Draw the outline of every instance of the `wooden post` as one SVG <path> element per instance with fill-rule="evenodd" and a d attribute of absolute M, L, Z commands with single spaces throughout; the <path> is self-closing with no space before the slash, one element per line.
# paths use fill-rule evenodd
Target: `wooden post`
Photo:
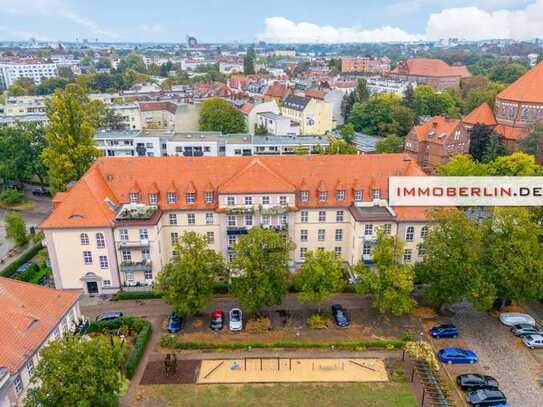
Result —
<path fill-rule="evenodd" d="M 425 395 L 425 390 L 423 387 L 422 396 L 421 407 L 424 407 Z"/>
<path fill-rule="evenodd" d="M 413 383 L 414 379 L 415 370 L 416 369 L 412 368 L 411 379 L 411 383 Z"/>
<path fill-rule="evenodd" d="M 247 371 L 247 358 L 244 358 L 244 370 Z"/>

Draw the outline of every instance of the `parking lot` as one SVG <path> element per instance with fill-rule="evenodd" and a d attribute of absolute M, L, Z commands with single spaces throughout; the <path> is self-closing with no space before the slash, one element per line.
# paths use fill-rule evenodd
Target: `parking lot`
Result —
<path fill-rule="evenodd" d="M 480 362 L 473 365 L 462 364 L 456 365 L 449 365 L 445 367 L 454 380 L 458 374 L 474 372 L 492 376 L 496 379 L 512 407 L 543 407 L 543 386 L 539 386 L 538 379 L 543 378 L 543 350 L 530 350 L 523 345 L 520 339 L 516 337 L 511 333 L 509 328 L 501 324 L 497 318 L 493 317 L 487 313 L 474 311 L 470 306 L 461 304 L 454 307 L 456 315 L 449 320 L 458 326 L 460 333 L 460 337 L 456 339 L 446 339 L 432 341 L 436 349 L 453 346 L 471 349 L 477 353 Z"/>

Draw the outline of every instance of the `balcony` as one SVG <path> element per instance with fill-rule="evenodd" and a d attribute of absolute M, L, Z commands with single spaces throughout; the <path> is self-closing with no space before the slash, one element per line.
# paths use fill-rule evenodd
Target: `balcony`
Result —
<path fill-rule="evenodd" d="M 147 272 L 152 270 L 152 264 L 151 260 L 146 260 L 139 262 L 135 262 L 123 261 L 120 266 L 121 273 L 122 272 Z"/>
<path fill-rule="evenodd" d="M 131 241 L 121 241 L 117 242 L 117 247 L 120 249 L 138 248 L 149 247 L 151 242 L 147 239 L 143 239 L 145 240 Z"/>
<path fill-rule="evenodd" d="M 248 231 L 247 227 L 229 226 L 227 228 L 227 235 L 243 235 L 248 233 Z"/>
<path fill-rule="evenodd" d="M 123 204 L 117 213 L 115 219 L 117 221 L 145 220 L 151 219 L 155 213 L 158 209 L 157 205 L 134 204 Z"/>

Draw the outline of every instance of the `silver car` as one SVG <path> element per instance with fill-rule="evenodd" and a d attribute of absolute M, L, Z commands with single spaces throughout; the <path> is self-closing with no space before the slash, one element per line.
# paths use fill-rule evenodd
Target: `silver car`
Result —
<path fill-rule="evenodd" d="M 523 337 L 521 336 L 532 335 L 543 335 L 542 329 L 539 326 L 535 325 L 528 324 L 522 323 L 524 324 L 518 324 L 512 326 L 511 331 L 515 336 Z"/>
<path fill-rule="evenodd" d="M 531 349 L 538 348 L 543 348 L 543 336 L 538 334 L 533 334 L 535 335 L 529 335 L 525 336 L 522 340 L 525 345 L 529 348 Z"/>

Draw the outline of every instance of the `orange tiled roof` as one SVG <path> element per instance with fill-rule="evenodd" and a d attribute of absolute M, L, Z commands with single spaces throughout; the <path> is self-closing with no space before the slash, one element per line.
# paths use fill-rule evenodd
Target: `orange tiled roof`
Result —
<path fill-rule="evenodd" d="M 265 96 L 268 96 L 278 98 L 284 98 L 288 95 L 289 91 L 288 87 L 285 85 L 278 82 L 274 82 L 273 84 L 268 87 L 265 93 Z"/>
<path fill-rule="evenodd" d="M 80 292 L 61 290 L 56 290 L 33 284 L 21 282 L 16 280 L 0 277 L 0 337 L 0 367 L 7 367 L 12 374 L 19 370 L 25 362 L 40 346 L 58 324 L 60 320 L 72 307 L 80 296 Z"/>
<path fill-rule="evenodd" d="M 311 98 L 322 100 L 326 97 L 326 92 L 315 89 L 309 89 L 305 91 L 305 96 Z"/>
<path fill-rule="evenodd" d="M 502 125 L 499 125 L 495 128 L 495 132 L 505 139 L 510 140 L 518 141 L 522 140 L 527 137 L 529 133 L 529 129 L 525 128 L 511 127 Z"/>
<path fill-rule="evenodd" d="M 488 103 L 484 102 L 470 113 L 463 118 L 463 123 L 470 125 L 474 125 L 479 124 L 490 126 L 496 126 L 497 123 L 494 112 L 490 105 Z"/>
<path fill-rule="evenodd" d="M 248 115 L 254 107 L 254 104 L 250 103 L 245 103 L 240 109 L 243 114 Z"/>
<path fill-rule="evenodd" d="M 462 78 L 471 76 L 471 75 L 465 66 L 451 66 L 439 59 L 421 58 L 414 58 L 403 61 L 391 72 L 393 73 L 403 75 L 438 77 L 443 77 L 458 76 Z"/>
<path fill-rule="evenodd" d="M 370 189 L 379 188 L 383 197 L 388 197 L 388 177 L 394 175 L 424 175 L 421 169 L 405 154 L 367 155 L 339 155 L 244 157 L 100 157 L 68 193 L 64 199 L 39 227 L 46 228 L 110 227 L 114 225 L 115 212 L 107 205 L 107 199 L 116 205 L 129 203 L 129 191 L 136 180 L 142 191 L 140 195 L 143 202 L 148 202 L 149 192 L 158 190 L 158 205 L 162 210 L 185 209 L 216 209 L 216 204 L 204 204 L 204 192 L 212 187 L 216 193 L 245 193 L 280 192 L 293 193 L 302 189 L 311 193 L 309 201 L 297 203 L 301 207 L 345 207 L 352 204 L 354 189 L 363 189 L 365 199 L 370 201 Z M 336 201 L 334 189 L 339 179 L 346 188 L 346 197 L 344 201 Z M 195 204 L 186 204 L 184 194 L 189 184 L 196 193 Z M 318 201 L 317 190 L 329 189 L 328 199 L 325 203 Z M 176 192 L 179 197 L 174 205 L 167 202 L 167 192 Z"/>
<path fill-rule="evenodd" d="M 543 103 L 543 62 L 537 65 L 497 95 L 497 99 L 507 100 L 520 102 L 539 103 Z"/>
<path fill-rule="evenodd" d="M 460 123 L 460 119 L 448 118 L 441 116 L 435 116 L 427 121 L 417 126 L 412 129 L 418 141 L 424 141 L 442 144 L 447 142 L 450 136 Z"/>

